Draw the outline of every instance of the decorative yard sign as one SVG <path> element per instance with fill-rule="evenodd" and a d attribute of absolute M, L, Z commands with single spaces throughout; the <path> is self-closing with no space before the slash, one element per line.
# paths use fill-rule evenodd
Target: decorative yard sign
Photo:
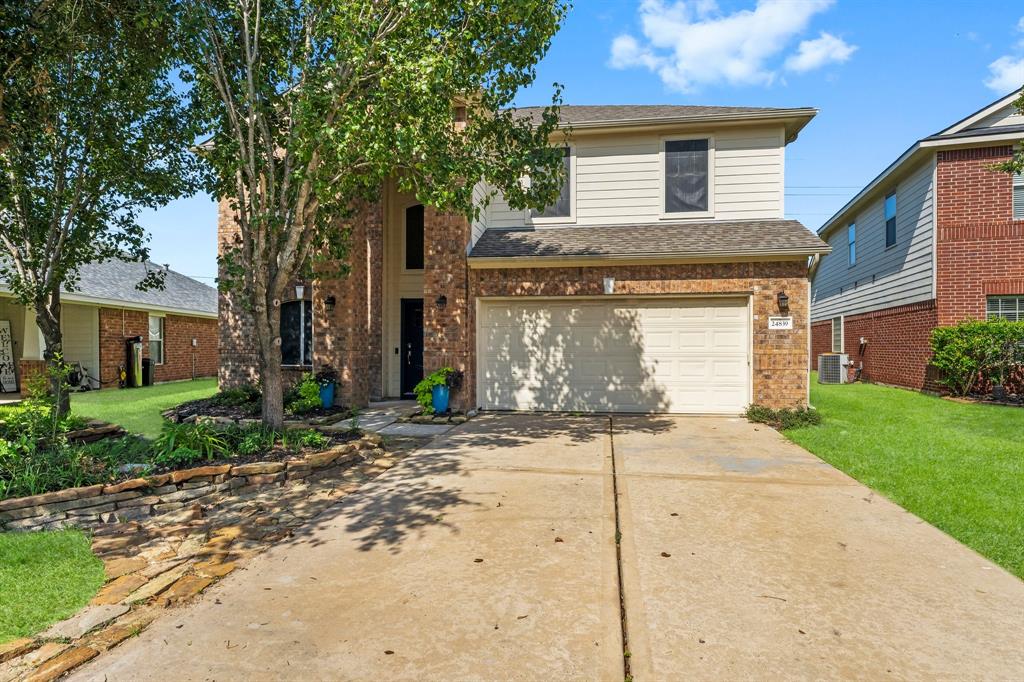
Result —
<path fill-rule="evenodd" d="M 769 330 L 793 330 L 793 317 L 768 317 L 768 326 Z"/>
<path fill-rule="evenodd" d="M 5 393 L 13 393 L 17 391 L 17 386 L 15 373 L 11 324 L 9 320 L 0 320 L 0 392 Z"/>

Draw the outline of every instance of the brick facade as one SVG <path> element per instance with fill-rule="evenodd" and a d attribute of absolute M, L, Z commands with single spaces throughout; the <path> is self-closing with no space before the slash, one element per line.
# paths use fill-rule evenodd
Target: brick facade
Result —
<path fill-rule="evenodd" d="M 992 169 L 993 165 L 1008 159 L 1012 153 L 1010 145 L 978 148 L 938 151 L 936 160 L 935 219 L 936 298 L 932 301 L 844 317 L 846 351 L 855 363 L 864 362 L 863 377 L 868 380 L 927 390 L 938 390 L 934 370 L 930 368 L 930 331 L 937 326 L 954 325 L 968 318 L 985 319 L 987 295 L 1024 294 L 1024 221 L 1012 221 L 1012 177 Z M 831 324 L 824 320 L 814 325 L 812 332 L 812 363 L 822 351 L 831 350 Z M 859 354 L 859 340 L 863 335 L 869 342 L 864 355 Z"/>
<path fill-rule="evenodd" d="M 495 296 L 548 296 L 603 295 L 603 277 L 614 276 L 619 295 L 701 294 L 751 295 L 754 303 L 753 368 L 754 401 L 774 407 L 806 405 L 808 384 L 807 363 L 809 306 L 806 262 L 800 261 L 726 264 L 470 270 L 465 256 L 471 227 L 465 218 L 425 208 L 423 299 L 424 303 L 424 372 L 449 365 L 465 373 L 462 389 L 452 394 L 452 407 L 464 410 L 475 406 L 475 310 L 477 298 Z M 378 205 L 364 208 L 351 222 L 350 272 L 340 279 L 319 279 L 312 283 L 314 312 L 314 370 L 330 363 L 341 375 L 338 403 L 359 406 L 382 396 L 383 213 Z M 232 304 L 230 296 L 221 295 L 220 375 L 221 387 L 254 380 L 256 364 L 250 320 Z M 776 296 L 781 290 L 789 294 L 794 330 L 783 332 L 768 332 L 767 317 L 778 313 Z M 220 240 L 233 239 L 237 226 L 222 202 Z M 334 298 L 333 311 L 327 301 Z"/>
<path fill-rule="evenodd" d="M 169 314 L 165 316 L 164 331 L 164 364 L 154 366 L 154 382 L 175 381 L 217 375 L 217 349 L 218 320 Z M 100 378 L 103 388 L 118 387 L 120 367 L 126 364 L 126 339 L 141 335 L 143 343 L 143 358 L 149 358 L 149 313 L 145 311 L 108 308 L 99 308 L 99 342 Z M 194 338 L 197 345 L 192 345 Z"/>
<path fill-rule="evenodd" d="M 1024 220 L 1012 221 L 1012 179 L 1009 174 L 992 171 L 991 165 L 1009 159 L 1013 152 L 1008 146 L 938 152 L 937 164 L 937 279 L 938 325 L 955 324 L 967 318 L 984 319 L 986 314 L 986 297 L 990 294 L 1024 294 Z"/>

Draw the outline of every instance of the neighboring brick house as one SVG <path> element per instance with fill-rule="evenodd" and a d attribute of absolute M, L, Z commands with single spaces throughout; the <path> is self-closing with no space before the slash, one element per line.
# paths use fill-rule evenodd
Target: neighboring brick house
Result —
<path fill-rule="evenodd" d="M 833 249 L 812 271 L 812 363 L 823 352 L 845 352 L 866 380 L 928 390 L 938 389 L 930 362 L 930 332 L 934 327 L 955 324 L 968 318 L 1024 320 L 1024 178 L 995 171 L 992 165 L 1010 158 L 1015 144 L 1024 138 L 1024 117 L 1012 106 L 1019 93 L 1012 93 L 936 134 L 920 140 L 862 190 L 818 231 Z"/>
<path fill-rule="evenodd" d="M 461 409 L 710 413 L 737 414 L 753 401 L 777 407 L 805 405 L 808 398 L 809 298 L 808 259 L 829 248 L 798 222 L 784 219 L 784 150 L 816 113 L 813 109 L 670 106 L 565 106 L 560 116 L 574 131 L 565 152 L 567 176 L 559 202 L 540 211 L 511 210 L 499 194 L 474 222 L 423 206 L 388 183 L 378 204 L 368 207 L 352 223 L 351 273 L 342 280 L 304 282 L 283 304 L 282 345 L 286 367 L 298 373 L 331 364 L 342 376 L 338 401 L 361 406 L 374 399 L 407 396 L 424 373 L 449 365 L 465 373 L 462 387 L 452 400 Z M 223 388 L 255 379 L 256 360 L 251 322 L 229 294 L 221 297 L 220 381 Z M 219 242 L 232 240 L 238 228 L 225 200 L 221 205 Z M 519 109 L 521 116 L 539 117 L 540 109 Z"/>
<path fill-rule="evenodd" d="M 62 329 L 65 361 L 81 364 L 87 374 L 86 383 L 92 389 L 118 387 L 120 370 L 127 362 L 127 339 L 141 336 L 144 357 L 152 361 L 153 381 L 162 382 L 213 376 L 217 374 L 217 289 L 156 264 L 110 261 L 83 267 L 76 289 L 62 294 Z M 0 327 L 7 321 L 11 331 L 14 373 L 18 390 L 29 376 L 43 371 L 44 342 L 35 321 L 34 311 L 19 304 L 0 283 Z M 165 270 L 164 289 L 140 291 L 135 287 L 151 270 Z M 3 386 L 4 392 L 11 392 L 16 386 Z"/>

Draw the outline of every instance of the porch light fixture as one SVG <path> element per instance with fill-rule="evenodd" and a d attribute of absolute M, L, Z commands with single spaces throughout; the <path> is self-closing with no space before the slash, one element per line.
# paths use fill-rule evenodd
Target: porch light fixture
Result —
<path fill-rule="evenodd" d="M 295 295 L 296 299 L 301 300 L 304 298 L 305 287 L 302 285 L 295 285 Z"/>
<path fill-rule="evenodd" d="M 442 294 L 435 299 L 435 304 L 438 309 L 442 309 L 446 308 L 447 302 L 447 297 Z"/>
<path fill-rule="evenodd" d="M 784 292 L 778 292 L 777 299 L 779 310 L 784 313 L 788 311 L 789 307 L 789 299 L 788 295 Z"/>
<path fill-rule="evenodd" d="M 605 295 L 610 295 L 614 293 L 615 283 L 615 277 L 605 277 L 603 280 L 603 290 Z"/>
<path fill-rule="evenodd" d="M 331 295 L 325 298 L 325 303 L 326 311 L 329 313 L 333 313 L 335 309 L 336 305 L 336 296 Z"/>

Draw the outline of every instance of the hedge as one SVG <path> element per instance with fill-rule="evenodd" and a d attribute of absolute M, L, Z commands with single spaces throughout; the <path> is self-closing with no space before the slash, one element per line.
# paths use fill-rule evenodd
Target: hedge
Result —
<path fill-rule="evenodd" d="M 941 371 L 940 381 L 955 395 L 962 396 L 980 388 L 988 389 L 991 385 L 1004 385 L 1017 381 L 1024 363 L 1024 322 L 1013 322 L 1005 320 L 994 320 L 986 321 L 968 320 L 954 326 L 938 327 L 932 331 L 931 346 L 933 353 L 932 364 Z"/>

